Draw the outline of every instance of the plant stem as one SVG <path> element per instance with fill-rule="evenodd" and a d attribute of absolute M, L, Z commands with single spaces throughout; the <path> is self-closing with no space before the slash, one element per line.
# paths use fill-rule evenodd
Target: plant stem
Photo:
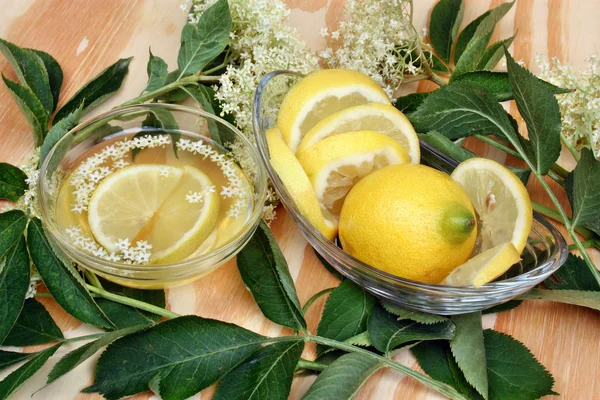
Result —
<path fill-rule="evenodd" d="M 103 287 L 97 276 L 93 273 L 93 272 L 85 270 L 85 275 L 90 283 L 92 285 L 100 289 L 103 289 Z"/>
<path fill-rule="evenodd" d="M 582 242 L 582 246 L 586 248 L 595 248 L 600 250 L 600 240 L 595 239 L 592 239 Z M 576 245 L 573 244 L 568 246 L 570 250 L 574 250 L 578 249 Z"/>
<path fill-rule="evenodd" d="M 303 359 L 301 358 L 298 362 L 297 367 L 296 365 L 296 370 L 300 370 L 305 369 L 316 371 L 323 371 L 327 366 L 327 365 L 320 363 Z"/>
<path fill-rule="evenodd" d="M 550 208 L 536 202 L 532 202 L 532 208 L 539 213 L 560 223 L 565 224 L 565 221 L 563 221 L 561 215 L 556 211 Z M 593 232 L 585 228 L 581 227 L 574 227 L 575 231 L 581 235 L 587 240 L 588 240 L 595 236 Z M 569 223 L 571 223 L 569 218 Z"/>
<path fill-rule="evenodd" d="M 179 317 L 181 315 L 178 314 L 154 305 L 137 300 L 107 292 L 106 290 L 100 289 L 94 286 L 87 284 L 86 286 L 90 292 L 95 293 L 104 298 L 110 300 L 142 310 L 147 311 L 160 316 L 170 319 Z"/>
<path fill-rule="evenodd" d="M 97 333 L 99 334 L 94 334 L 77 337 L 62 340 L 61 342 L 65 343 L 69 343 L 86 340 L 96 339 L 104 336 L 107 333 Z"/>
<path fill-rule="evenodd" d="M 402 84 L 407 83 L 415 82 L 428 79 L 430 78 L 430 76 L 426 74 L 418 74 L 416 75 L 406 75 L 406 77 L 402 79 Z"/>
<path fill-rule="evenodd" d="M 48 298 L 53 298 L 53 296 L 49 293 L 35 293 L 35 297 Z"/>
<path fill-rule="evenodd" d="M 561 132 L 560 137 L 561 143 L 567 148 L 575 160 L 575 161 L 579 162 L 580 155 L 579 154 L 574 146 L 565 139 L 562 133 Z"/>
<path fill-rule="evenodd" d="M 441 382 L 435 380 L 404 365 L 385 357 L 359 347 L 318 336 L 306 335 L 307 339 L 315 343 L 324 345 L 341 350 L 349 352 L 360 353 L 376 359 L 384 366 L 389 367 L 411 377 L 451 399 L 462 400 L 468 400 L 453 388 Z"/>
<path fill-rule="evenodd" d="M 305 304 L 302 309 L 302 313 L 305 314 L 308 309 L 317 299 L 326 294 L 329 293 L 335 289 L 336 288 L 329 288 L 321 291 L 313 295 Z"/>

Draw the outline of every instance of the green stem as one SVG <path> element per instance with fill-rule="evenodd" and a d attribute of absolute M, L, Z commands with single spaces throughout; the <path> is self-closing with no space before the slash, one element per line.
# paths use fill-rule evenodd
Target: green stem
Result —
<path fill-rule="evenodd" d="M 561 143 L 567 148 L 573 157 L 578 163 L 579 161 L 580 156 L 579 154 L 574 146 L 566 140 L 563 134 L 561 132 L 560 137 Z"/>
<path fill-rule="evenodd" d="M 335 289 L 336 288 L 329 288 L 321 291 L 313 295 L 305 304 L 302 309 L 302 313 L 305 314 L 308 309 L 317 299 L 326 294 L 329 293 Z"/>
<path fill-rule="evenodd" d="M 600 240 L 595 239 L 591 239 L 582 242 L 582 246 L 585 248 L 595 248 L 600 250 Z M 578 249 L 576 245 L 573 244 L 568 246 L 569 250 L 574 250 Z"/>
<path fill-rule="evenodd" d="M 562 219 L 561 214 L 554 210 L 541 204 L 532 201 L 532 207 L 534 210 L 548 218 L 552 219 L 560 223 L 565 224 L 565 223 Z M 588 240 L 595 236 L 593 232 L 585 228 L 581 227 L 575 227 L 575 231 L 581 235 L 587 240 Z M 569 224 L 571 222 L 569 218 Z"/>
<path fill-rule="evenodd" d="M 406 375 L 411 377 L 451 399 L 462 400 L 468 400 L 453 388 L 441 382 L 435 380 L 404 365 L 383 356 L 381 356 L 365 349 L 345 343 L 330 339 L 318 336 L 307 335 L 307 339 L 315 343 L 324 345 L 348 352 L 360 353 L 380 361 L 382 365 L 396 370 Z"/>
<path fill-rule="evenodd" d="M 217 71 L 226 67 L 227 65 L 225 62 L 213 68 L 203 72 L 205 73 L 203 74 L 209 75 Z"/>
<path fill-rule="evenodd" d="M 85 273 L 86 278 L 87 278 L 91 285 L 92 285 L 100 289 L 103 289 L 103 287 L 97 276 L 92 272 L 86 270 Z"/>
<path fill-rule="evenodd" d="M 53 296 L 49 293 L 35 293 L 35 297 L 46 298 L 53 298 Z"/>
<path fill-rule="evenodd" d="M 404 83 L 408 83 L 415 82 L 425 80 L 430 78 L 430 76 L 426 74 L 419 74 L 415 75 L 404 75 L 406 76 L 402 81 L 403 85 Z"/>
<path fill-rule="evenodd" d="M 107 333 L 97 333 L 99 334 L 94 334 L 77 337 L 61 340 L 61 342 L 66 343 L 70 343 L 80 341 L 95 339 L 102 337 Z"/>
<path fill-rule="evenodd" d="M 110 300 L 142 310 L 147 311 L 160 316 L 170 319 L 179 317 L 180 315 L 176 313 L 170 311 L 157 306 L 152 305 L 148 303 L 133 299 L 123 296 L 117 295 L 98 288 L 94 286 L 87 284 L 86 286 L 90 292 L 95 293 L 104 298 Z"/>
<path fill-rule="evenodd" d="M 323 371 L 327 366 L 327 365 L 320 363 L 303 359 L 301 358 L 298 362 L 296 368 L 296 370 L 300 370 L 305 369 L 316 371 Z"/>

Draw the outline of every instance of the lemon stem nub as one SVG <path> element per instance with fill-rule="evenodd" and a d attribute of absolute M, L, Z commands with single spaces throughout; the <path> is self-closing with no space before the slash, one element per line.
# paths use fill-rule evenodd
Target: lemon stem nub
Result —
<path fill-rule="evenodd" d="M 465 207 L 458 207 L 450 210 L 443 220 L 442 233 L 444 237 L 453 242 L 461 243 L 468 239 L 472 232 L 477 226 L 477 221 L 473 212 Z"/>

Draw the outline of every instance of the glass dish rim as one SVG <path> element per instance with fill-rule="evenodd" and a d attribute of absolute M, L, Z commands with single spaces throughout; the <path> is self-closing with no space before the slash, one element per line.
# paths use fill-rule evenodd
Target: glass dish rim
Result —
<path fill-rule="evenodd" d="M 304 232 L 308 232 L 317 242 L 319 248 L 312 246 L 317 252 L 324 251 L 330 256 L 336 258 L 342 265 L 357 269 L 359 274 L 367 276 L 390 285 L 412 288 L 431 293 L 446 295 L 457 295 L 469 297 L 492 295 L 505 292 L 518 286 L 529 284 L 541 275 L 549 275 L 558 269 L 565 261 L 568 253 L 565 239 L 556 228 L 545 218 L 538 213 L 534 211 L 534 220 L 546 228 L 552 235 L 556 243 L 556 249 L 554 253 L 549 255 L 546 261 L 529 271 L 511 278 L 500 281 L 488 283 L 480 288 L 449 286 L 445 285 L 424 283 L 398 277 L 379 270 L 351 256 L 333 242 L 328 240 L 301 215 L 287 190 L 280 190 L 285 187 L 269 163 L 270 156 L 261 121 L 260 109 L 262 95 L 269 81 L 273 78 L 280 75 L 303 76 L 303 74 L 294 71 L 284 70 L 276 70 L 265 75 L 259 83 L 253 101 L 252 119 L 254 135 L 258 150 L 270 179 L 273 183 L 283 204 L 294 220 Z M 442 153 L 428 144 L 420 140 L 420 145 L 451 166 L 457 166 L 459 162 Z M 334 266 L 343 275 L 352 279 L 350 275 Z"/>
<path fill-rule="evenodd" d="M 233 132 L 237 139 L 242 141 L 246 147 L 250 147 L 250 153 L 257 166 L 256 178 L 258 183 L 258 193 L 254 197 L 254 208 L 251 215 L 238 234 L 229 242 L 211 252 L 195 258 L 175 263 L 152 265 L 152 272 L 182 269 L 207 261 L 222 255 L 227 256 L 243 242 L 247 233 L 255 228 L 261 217 L 267 190 L 267 180 L 266 169 L 255 146 L 250 141 L 239 129 L 220 117 L 202 110 L 186 106 L 170 104 L 159 103 L 155 104 L 139 104 L 115 108 L 90 118 L 80 123 L 66 133 L 52 148 L 41 165 L 38 180 L 37 193 L 42 222 L 54 239 L 78 257 L 72 257 L 98 264 L 105 268 L 111 268 L 127 272 L 148 272 L 148 265 L 135 265 L 105 260 L 88 253 L 74 246 L 61 234 L 59 229 L 49 216 L 49 206 L 47 199 L 42 190 L 50 160 L 59 145 L 78 132 L 101 121 L 110 119 L 118 115 L 131 111 L 153 109 L 167 109 L 173 111 L 178 111 L 210 119 L 225 126 Z M 74 260 L 79 263 L 83 261 Z"/>

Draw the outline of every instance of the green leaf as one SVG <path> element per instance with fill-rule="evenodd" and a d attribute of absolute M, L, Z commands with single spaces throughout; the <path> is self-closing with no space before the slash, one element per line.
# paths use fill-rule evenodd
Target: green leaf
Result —
<path fill-rule="evenodd" d="M 345 279 L 342 274 L 333 267 L 328 261 L 323 258 L 321 254 L 319 254 L 313 247 L 313 250 L 317 258 L 321 263 L 326 270 L 341 281 Z"/>
<path fill-rule="evenodd" d="M 13 97 L 19 108 L 26 119 L 32 130 L 34 140 L 34 144 L 36 147 L 41 145 L 47 131 L 48 120 L 48 116 L 42 104 L 30 89 L 8 79 L 2 73 L 2 78 L 9 91 Z"/>
<path fill-rule="evenodd" d="M 485 50 L 479 63 L 476 69 L 483 70 L 491 70 L 495 68 L 498 63 L 504 55 L 504 47 L 508 48 L 512 43 L 516 35 L 516 34 L 511 37 L 494 43 Z"/>
<path fill-rule="evenodd" d="M 508 166 L 507 168 L 516 175 L 523 184 L 526 185 L 528 181 L 531 174 L 531 170 L 528 168 L 522 168 L 512 167 Z"/>
<path fill-rule="evenodd" d="M 383 353 L 388 353 L 399 346 L 412 341 L 423 340 L 452 339 L 455 333 L 455 328 L 453 323 L 448 321 L 432 324 L 423 324 L 409 320 L 399 320 L 393 315 L 387 312 L 382 306 L 377 305 L 371 314 L 368 321 L 368 333 L 374 347 Z"/>
<path fill-rule="evenodd" d="M 507 302 L 487 309 L 482 311 L 483 314 L 489 314 L 507 311 L 511 310 L 519 306 L 522 302 L 521 300 L 511 300 Z"/>
<path fill-rule="evenodd" d="M 213 400 L 275 400 L 288 398 L 294 376 L 295 369 L 304 348 L 304 340 L 299 336 L 297 341 L 284 342 L 271 344 L 260 349 L 247 360 L 229 373 L 223 378 L 214 395 Z"/>
<path fill-rule="evenodd" d="M 56 60 L 49 54 L 45 52 L 39 50 L 31 49 L 27 49 L 34 52 L 42 61 L 45 67 L 48 77 L 49 84 L 52 95 L 53 101 L 53 107 L 52 112 L 55 111 L 58 104 L 60 92 L 63 81 L 63 73 L 62 69 Z"/>
<path fill-rule="evenodd" d="M 450 71 L 446 64 L 439 57 L 432 53 L 428 51 L 424 50 L 423 52 L 426 58 L 429 62 L 431 69 L 435 72 L 439 72 L 445 74 L 449 73 Z"/>
<path fill-rule="evenodd" d="M 237 265 L 242 278 L 264 315 L 272 321 L 296 330 L 306 330 L 306 324 L 291 276 L 285 259 L 274 237 L 267 225 L 261 221 L 260 225 L 248 243 L 237 256 Z"/>
<path fill-rule="evenodd" d="M 569 174 L 565 180 L 565 189 L 573 211 L 572 218 L 572 222 L 574 226 L 583 226 L 600 235 L 600 212 L 598 211 L 600 207 L 600 162 L 594 156 L 593 152 L 586 148 L 581 151 L 581 157 L 575 169 Z"/>
<path fill-rule="evenodd" d="M 530 400 L 537 399 L 546 395 L 557 395 L 552 390 L 554 379 L 546 369 L 541 365 L 524 345 L 508 335 L 491 330 L 485 330 L 484 335 L 489 385 L 489 400 L 502 400 L 506 399 L 517 400 Z"/>
<path fill-rule="evenodd" d="M 148 325 L 139 325 L 107 333 L 97 340 L 85 344 L 70 352 L 61 358 L 53 367 L 48 376 L 47 384 L 49 384 L 66 374 L 88 359 L 101 349 L 119 338 L 139 331 L 146 328 Z"/>
<path fill-rule="evenodd" d="M 368 378 L 384 366 L 380 361 L 361 353 L 351 353 L 342 356 L 335 361 L 322 372 L 304 396 L 302 400 L 349 400 L 354 398 L 354 397 Z"/>
<path fill-rule="evenodd" d="M 26 360 L 38 353 L 29 353 L 15 352 L 0 350 L 0 371 L 22 361 Z"/>
<path fill-rule="evenodd" d="M 5 256 L 0 259 L 0 344 L 4 341 L 18 319 L 22 309 L 29 286 L 30 270 L 30 264 L 25 239 L 21 232 L 20 237 L 8 251 Z"/>
<path fill-rule="evenodd" d="M 63 339 L 62 333 L 44 306 L 34 299 L 26 299 L 20 315 L 9 334 L 2 343 L 2 345 L 9 346 L 26 346 L 42 344 L 57 340 Z"/>
<path fill-rule="evenodd" d="M 215 98 L 215 91 L 210 87 L 202 85 L 198 85 L 181 88 L 186 92 L 197 102 L 204 111 L 216 115 L 221 112 L 220 104 L 218 102 Z M 206 119 L 212 140 L 219 144 L 222 144 L 226 142 L 234 142 L 236 137 L 231 137 L 229 131 L 224 129 L 220 130 L 221 125 L 210 119 Z"/>
<path fill-rule="evenodd" d="M 14 202 L 18 201 L 28 188 L 28 183 L 26 182 L 27 176 L 22 170 L 8 163 L 0 162 L 0 198 Z M 4 254 L 0 249 L 0 255 Z M 1 227 L 0 232 L 2 232 Z"/>
<path fill-rule="evenodd" d="M 555 290 L 533 289 L 518 297 L 519 299 L 532 300 L 543 300 L 575 305 L 594 309 L 600 311 L 600 292 L 594 291 L 564 290 Z"/>
<path fill-rule="evenodd" d="M 560 110 L 557 102 L 552 92 L 531 73 L 516 63 L 505 48 L 509 81 L 520 113 L 527 125 L 529 140 L 532 146 L 535 157 L 532 161 L 539 174 L 546 174 L 558 158 L 561 150 L 560 135 L 562 127 Z"/>
<path fill-rule="evenodd" d="M 63 344 L 59 343 L 47 349 L 37 353 L 25 364 L 14 371 L 0 382 L 0 400 L 5 400 L 27 380 L 35 374 L 58 349 Z"/>
<path fill-rule="evenodd" d="M 417 132 L 427 132 L 435 130 L 452 140 L 477 134 L 486 135 L 494 135 L 508 139 L 515 144 L 518 135 L 512 125 L 506 112 L 486 88 L 471 82 L 461 81 L 454 82 L 431 93 L 417 111 L 407 115 Z"/>
<path fill-rule="evenodd" d="M 20 239 L 27 225 L 27 217 L 21 210 L 12 210 L 4 213 L 0 214 L 0 257 L 3 257 L 8 250 Z M 2 173 L 2 164 L 0 164 L 0 177 Z M 3 271 L 0 267 L 0 273 Z"/>
<path fill-rule="evenodd" d="M 382 302 L 383 307 L 390 313 L 396 315 L 398 320 L 410 320 L 418 322 L 422 324 L 433 324 L 440 323 L 448 321 L 448 318 L 438 315 L 432 314 L 411 310 L 386 302 Z"/>
<path fill-rule="evenodd" d="M 453 387 L 462 394 L 471 399 L 481 399 L 481 396 L 469 385 L 451 353 L 449 341 L 430 341 L 420 343 L 410 348 L 424 372 L 434 379 L 447 384 Z"/>
<path fill-rule="evenodd" d="M 171 137 L 173 152 L 176 157 L 178 154 L 177 144 L 181 137 L 181 133 L 179 130 L 179 126 L 174 116 L 169 110 L 157 108 L 151 108 L 143 122 L 142 120 L 142 126 L 144 129 L 134 135 L 132 138 L 150 136 L 157 136 L 167 134 Z M 134 148 L 132 151 L 132 158 L 133 160 L 142 149 Z"/>
<path fill-rule="evenodd" d="M 416 93 L 413 93 L 397 98 L 394 104 L 397 109 L 405 114 L 413 112 L 417 110 L 420 105 L 424 102 L 427 97 L 431 92 L 420 92 Z"/>
<path fill-rule="evenodd" d="M 472 71 L 451 78 L 451 82 L 466 81 L 473 82 L 486 88 L 493 96 L 499 102 L 511 100 L 514 98 L 513 91 L 509 79 L 508 73 L 500 71 Z M 573 90 L 568 89 L 564 89 L 542 80 L 536 77 L 536 80 L 540 82 L 549 89 L 552 93 L 557 94 L 568 93 Z"/>
<path fill-rule="evenodd" d="M 545 286 L 549 289 L 566 290 L 595 291 L 600 291 L 600 285 L 596 280 L 594 276 L 583 259 L 569 252 L 566 262 L 549 278 L 544 281 Z"/>
<path fill-rule="evenodd" d="M 32 260 L 49 291 L 57 302 L 71 315 L 83 322 L 88 323 L 104 328 L 109 328 L 113 326 L 92 298 L 72 265 L 67 265 L 62 262 L 53 251 L 42 227 L 40 219 L 34 218 L 29 223 L 27 240 L 29 250 Z"/>
<path fill-rule="evenodd" d="M 466 72 L 472 71 L 476 69 L 490 40 L 497 23 L 510 9 L 514 5 L 514 1 L 509 3 L 504 3 L 494 9 L 484 18 L 480 22 L 477 26 L 472 37 L 464 49 L 458 60 L 455 55 L 455 68 L 452 75 L 459 75 Z"/>
<path fill-rule="evenodd" d="M 440 0 L 432 10 L 429 24 L 430 36 L 430 40 L 433 47 L 441 59 L 448 63 L 450 59 L 453 44 L 456 38 L 463 15 L 463 0 Z"/>
<path fill-rule="evenodd" d="M 469 43 L 473 37 L 478 27 L 485 18 L 491 14 L 491 10 L 489 10 L 471 22 L 465 27 L 457 38 L 453 56 L 453 61 L 455 65 L 462 55 L 466 48 Z"/>
<path fill-rule="evenodd" d="M 343 341 L 367 330 L 367 322 L 376 302 L 375 298 L 349 280 L 343 280 L 340 285 L 331 292 L 325 304 L 321 319 L 317 328 L 317 335 L 339 341 Z M 322 354 L 327 348 L 322 345 L 317 345 L 317 354 Z"/>
<path fill-rule="evenodd" d="M 201 71 L 204 67 L 224 50 L 228 43 L 232 25 L 232 21 L 228 1 L 226 0 L 219 0 L 203 12 L 197 24 L 186 24 L 182 30 L 181 43 L 177 61 L 178 62 L 179 78 Z"/>
<path fill-rule="evenodd" d="M 369 347 L 373 346 L 373 344 L 367 331 L 365 331 L 361 333 L 350 338 L 345 340 L 344 342 L 350 344 L 357 346 L 365 347 Z"/>
<path fill-rule="evenodd" d="M 264 342 L 269 339 L 235 325 L 195 316 L 186 316 L 166 321 L 151 328 L 119 339 L 110 345 L 102 355 L 97 366 L 94 384 L 83 391 L 87 393 L 99 392 L 108 400 L 121 398 L 145 391 L 150 388 L 164 400 L 172 400 L 185 399 L 213 384 L 246 359 Z"/>
<path fill-rule="evenodd" d="M 95 299 L 96 303 L 103 312 L 114 325 L 118 329 L 123 329 L 135 326 L 144 325 L 153 325 L 156 321 L 157 318 L 151 318 L 144 312 L 132 307 L 104 299 Z"/>
<path fill-rule="evenodd" d="M 49 82 L 49 78 L 43 61 L 40 56 L 31 50 L 21 48 L 0 38 L 0 50 L 8 60 L 20 80 L 21 84 L 29 88 L 42 105 L 47 116 L 53 111 L 54 102 Z"/>
<path fill-rule="evenodd" d="M 150 92 L 156 90 L 165 85 L 167 78 L 168 72 L 168 68 L 167 63 L 160 57 L 152 55 L 151 49 L 149 49 L 149 60 L 147 64 L 148 83 L 143 92 Z"/>
<path fill-rule="evenodd" d="M 464 161 L 470 158 L 477 157 L 477 155 L 466 149 L 459 144 L 455 143 L 443 135 L 436 131 L 431 131 L 425 134 L 418 134 L 419 139 L 429 144 L 448 156 L 460 162 Z"/>
<path fill-rule="evenodd" d="M 53 120 L 54 124 L 71 114 L 83 104 L 82 115 L 86 113 L 115 94 L 120 87 L 127 73 L 132 58 L 120 59 L 100 73 L 78 90 L 75 94 L 56 114 Z"/>
<path fill-rule="evenodd" d="M 50 151 L 66 133 L 76 126 L 82 114 L 83 108 L 83 102 L 79 108 L 75 109 L 72 113 L 63 118 L 50 129 L 41 147 L 40 154 L 40 163 L 44 163 L 43 162 Z"/>
<path fill-rule="evenodd" d="M 456 327 L 456 335 L 450 342 L 451 351 L 466 380 L 486 399 L 488 399 L 488 380 L 486 368 L 486 355 L 484 343 L 481 312 L 460 315 L 456 315 L 451 318 Z"/>

